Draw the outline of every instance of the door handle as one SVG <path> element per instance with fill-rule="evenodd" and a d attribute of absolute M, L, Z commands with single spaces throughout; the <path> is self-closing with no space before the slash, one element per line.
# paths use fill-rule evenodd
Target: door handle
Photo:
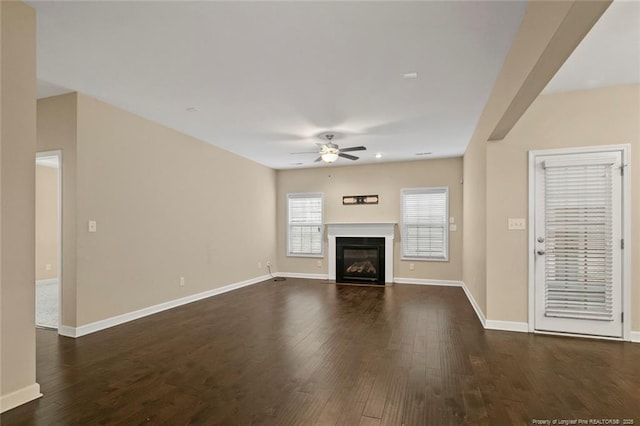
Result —
<path fill-rule="evenodd" d="M 537 254 L 540 255 L 544 255 L 545 253 L 545 251 L 543 250 L 537 250 Z"/>

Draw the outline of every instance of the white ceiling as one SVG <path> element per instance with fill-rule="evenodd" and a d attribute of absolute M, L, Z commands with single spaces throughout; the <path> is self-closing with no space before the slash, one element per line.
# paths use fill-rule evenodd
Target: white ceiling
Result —
<path fill-rule="evenodd" d="M 431 152 L 430 157 L 454 156 L 463 154 L 526 9 L 525 2 L 137 2 L 29 1 L 38 11 L 38 78 L 47 83 L 74 89 L 274 168 L 313 167 L 314 154 L 293 155 L 289 153 L 316 150 L 314 135 L 330 129 L 342 135 L 334 141 L 343 147 L 366 145 L 358 163 L 416 159 L 416 153 Z M 418 79 L 402 79 L 403 73 L 418 72 Z M 342 158 L 336 164 L 354 164 Z M 381 160 L 374 159 L 377 152 L 384 154 Z M 188 107 L 196 107 L 198 112 L 187 112 Z"/>
<path fill-rule="evenodd" d="M 543 93 L 561 92 L 607 86 L 636 83 L 640 83 L 640 1 L 615 0 L 578 46 L 549 83 Z"/>
<path fill-rule="evenodd" d="M 369 150 L 357 153 L 362 163 L 456 156 L 463 154 L 527 6 L 524 2 L 135 2 L 29 1 L 38 11 L 38 73 L 40 98 L 76 90 L 277 169 L 320 166 L 314 154 L 290 155 L 294 152 L 315 151 L 316 135 L 327 130 L 339 132 L 336 142 L 343 147 L 365 145 Z M 616 0 L 545 89 L 545 93 L 640 82 L 640 2 Z M 403 73 L 418 72 L 418 79 L 402 79 Z M 336 165 L 355 164 L 342 158 Z M 415 156 L 429 151 L 429 156 Z"/>

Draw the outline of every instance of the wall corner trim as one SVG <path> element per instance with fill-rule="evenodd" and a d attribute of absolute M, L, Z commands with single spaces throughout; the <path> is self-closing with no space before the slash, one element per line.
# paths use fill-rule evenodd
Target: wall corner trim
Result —
<path fill-rule="evenodd" d="M 461 287 L 465 286 L 462 281 L 448 280 L 426 279 L 410 278 L 394 277 L 393 282 L 397 284 L 425 285 L 446 286 Z"/>
<path fill-rule="evenodd" d="M 42 393 L 40 391 L 40 386 L 37 382 L 33 384 L 25 387 L 13 392 L 0 396 L 0 413 L 5 412 L 21 405 L 36 399 L 42 397 Z"/>
<path fill-rule="evenodd" d="M 464 282 L 462 282 L 462 287 L 468 299 L 480 321 L 483 327 L 483 328 L 487 328 L 486 323 L 487 322 L 485 317 L 470 291 Z"/>
<path fill-rule="evenodd" d="M 640 331 L 631 331 L 630 334 L 630 341 L 634 343 L 640 343 Z"/>
<path fill-rule="evenodd" d="M 503 321 L 497 320 L 490 320 L 485 317 L 471 293 L 464 282 L 462 282 L 462 287 L 468 299 L 476 313 L 484 329 L 494 330 L 518 332 L 528 333 L 529 331 L 528 323 L 524 322 Z"/>
<path fill-rule="evenodd" d="M 159 304 L 91 323 L 78 327 L 61 326 L 58 333 L 64 336 L 76 338 L 112 327 L 144 317 L 170 309 L 217 295 L 262 282 L 270 279 L 270 275 L 264 275 L 258 277 L 216 288 Z"/>
<path fill-rule="evenodd" d="M 71 337 L 73 338 L 80 337 L 76 335 L 76 331 L 77 331 L 76 327 L 61 325 L 58 329 L 58 334 L 67 337 Z"/>

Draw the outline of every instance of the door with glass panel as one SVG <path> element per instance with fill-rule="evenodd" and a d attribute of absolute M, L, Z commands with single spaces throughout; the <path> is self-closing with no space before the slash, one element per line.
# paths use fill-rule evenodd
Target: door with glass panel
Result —
<path fill-rule="evenodd" d="M 561 332 L 612 337 L 622 337 L 622 249 L 622 154 L 619 150 L 593 153 L 581 153 L 558 155 L 540 155 L 535 157 L 534 229 L 535 273 L 534 295 L 535 301 L 535 329 L 539 331 Z"/>

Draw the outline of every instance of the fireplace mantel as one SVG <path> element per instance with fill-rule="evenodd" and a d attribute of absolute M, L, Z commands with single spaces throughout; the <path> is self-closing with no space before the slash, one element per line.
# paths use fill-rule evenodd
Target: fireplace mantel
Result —
<path fill-rule="evenodd" d="M 336 280 L 336 237 L 380 237 L 385 238 L 385 283 L 390 284 L 393 282 L 393 268 L 394 258 L 393 251 L 394 247 L 395 223 L 387 222 L 389 223 L 331 223 L 327 224 L 328 249 L 328 280 Z"/>

